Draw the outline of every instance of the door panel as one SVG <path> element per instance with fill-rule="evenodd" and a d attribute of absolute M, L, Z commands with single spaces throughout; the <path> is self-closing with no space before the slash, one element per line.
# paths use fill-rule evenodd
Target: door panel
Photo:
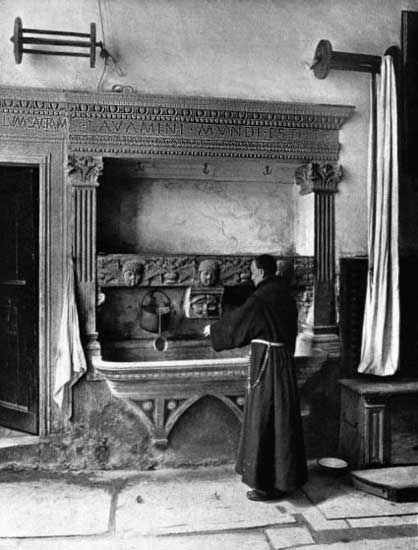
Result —
<path fill-rule="evenodd" d="M 39 376 L 38 359 L 38 189 L 39 172 L 36 167 L 0 166 L 0 402 L 0 425 L 31 433 L 38 433 Z"/>

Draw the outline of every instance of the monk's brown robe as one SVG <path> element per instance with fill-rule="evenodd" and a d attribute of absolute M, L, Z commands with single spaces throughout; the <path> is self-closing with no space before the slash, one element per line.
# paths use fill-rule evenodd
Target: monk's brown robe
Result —
<path fill-rule="evenodd" d="M 285 343 L 284 347 L 271 347 L 263 373 L 260 378 L 261 371 L 267 350 L 264 344 L 252 343 L 249 374 L 249 381 L 252 388 L 247 393 L 244 409 L 244 415 L 236 466 L 236 471 L 242 475 L 243 482 L 253 488 L 266 491 L 277 489 L 283 491 L 291 491 L 304 484 L 307 478 L 307 472 L 298 391 L 295 374 L 293 356 L 297 331 L 297 310 L 286 283 L 280 278 L 272 277 L 263 280 L 243 305 L 226 315 L 211 326 L 211 337 L 213 348 L 217 351 L 245 346 L 255 339 L 262 339 L 270 342 Z"/>

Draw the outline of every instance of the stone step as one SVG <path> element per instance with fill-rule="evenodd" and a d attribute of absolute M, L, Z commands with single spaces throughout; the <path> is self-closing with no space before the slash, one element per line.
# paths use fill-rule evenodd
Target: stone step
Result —
<path fill-rule="evenodd" d="M 396 502 L 418 502 L 418 464 L 411 466 L 404 466 L 352 471 L 351 476 L 355 487 L 365 492 Z"/>

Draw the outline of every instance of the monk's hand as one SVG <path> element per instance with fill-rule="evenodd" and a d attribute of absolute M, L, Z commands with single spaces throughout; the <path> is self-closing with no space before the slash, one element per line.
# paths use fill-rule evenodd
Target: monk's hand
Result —
<path fill-rule="evenodd" d="M 211 329 L 211 325 L 209 324 L 205 326 L 203 330 L 203 334 L 205 337 L 209 337 L 210 335 Z"/>

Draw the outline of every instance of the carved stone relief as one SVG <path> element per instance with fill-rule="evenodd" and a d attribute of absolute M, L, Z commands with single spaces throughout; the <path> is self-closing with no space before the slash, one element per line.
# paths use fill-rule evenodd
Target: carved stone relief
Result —
<path fill-rule="evenodd" d="M 219 265 L 217 261 L 213 259 L 208 259 L 200 261 L 198 268 L 198 280 L 197 285 L 206 287 L 215 285 L 218 279 L 219 275 Z"/>
<path fill-rule="evenodd" d="M 201 256 L 145 257 L 121 254 L 96 256 L 95 242 L 95 197 L 102 156 L 175 157 L 205 157 L 261 159 L 331 161 L 338 160 L 338 130 L 352 113 L 353 107 L 230 100 L 131 96 L 124 98 L 115 94 L 60 92 L 0 88 L 0 142 L 8 144 L 19 140 L 48 144 L 46 172 L 54 176 L 45 207 L 47 220 L 51 215 L 52 205 L 61 204 L 63 192 L 58 180 L 64 165 L 62 156 L 68 149 L 74 156 L 70 156 L 67 177 L 74 191 L 75 233 L 75 250 L 85 342 L 95 368 L 100 357 L 95 321 L 96 297 L 96 258 L 98 270 L 98 285 L 120 287 L 192 286 L 196 280 Z M 195 365 L 182 371 L 176 379 L 172 365 L 159 374 L 141 365 L 136 373 L 127 373 L 123 365 L 112 384 L 117 385 L 119 376 L 122 391 L 116 396 L 144 402 L 140 409 L 152 424 L 149 431 L 165 441 L 171 428 L 191 401 L 187 400 L 218 389 L 218 394 L 228 399 L 228 406 L 236 404 L 234 411 L 237 416 L 243 403 L 246 369 L 242 366 L 198 370 Z M 312 294 L 313 258 L 292 258 L 293 271 L 292 284 L 299 304 L 305 304 Z M 249 280 L 249 257 L 219 257 L 219 285 L 235 285 Z M 48 376 L 43 377 L 51 387 L 49 373 L 54 342 L 49 342 L 42 349 L 42 363 L 48 364 Z M 47 282 L 50 273 L 55 273 L 48 262 L 57 245 L 51 246 L 48 240 L 42 255 L 48 268 L 44 277 Z M 67 228 L 64 216 L 60 226 L 55 226 L 54 233 L 65 235 Z M 55 332 L 50 322 L 44 320 L 46 339 Z M 59 162 L 59 170 L 51 171 L 48 158 Z M 47 304 L 51 301 L 51 290 L 45 282 Z M 184 392 L 173 394 L 173 380 Z M 44 400 L 49 400 L 48 389 L 42 389 Z M 158 408 L 158 416 L 151 413 Z"/>
<path fill-rule="evenodd" d="M 48 92 L 36 90 L 12 90 L 5 88 L 0 90 L 0 134 L 33 134 L 39 139 L 68 139 L 71 152 L 122 155 L 127 153 L 145 156 L 175 155 L 201 157 L 215 156 L 232 158 L 316 160 L 337 160 L 339 151 L 338 130 L 351 115 L 353 108 L 349 106 L 259 102 L 255 101 L 158 96 L 142 96 L 134 93 L 127 98 L 107 93 Z"/>
<path fill-rule="evenodd" d="M 70 179 L 72 185 L 77 186 L 77 185 L 98 187 L 98 178 L 101 174 L 103 169 L 103 162 L 101 157 L 82 156 L 74 155 L 69 155 L 67 166 L 67 174 Z"/>
<path fill-rule="evenodd" d="M 100 288 L 105 292 L 107 287 L 126 287 L 130 286 L 145 287 L 159 287 L 163 286 L 190 287 L 189 296 L 192 301 L 196 300 L 196 309 L 201 303 L 199 297 L 209 304 L 214 317 L 219 316 L 221 312 L 219 299 L 222 294 L 222 288 L 226 286 L 233 286 L 250 282 L 250 270 L 251 256 L 217 256 L 216 261 L 216 286 L 204 286 L 200 283 L 199 268 L 206 267 L 215 263 L 215 258 L 205 258 L 201 256 L 145 256 L 129 254 L 110 254 L 97 256 L 97 281 Z M 314 259 L 310 257 L 277 258 L 278 271 L 281 275 L 287 277 L 296 300 L 299 312 L 299 319 L 302 323 L 306 320 L 313 298 L 314 276 Z M 124 275 L 124 269 L 129 265 L 139 265 L 143 277 L 127 281 Z M 197 312 L 190 311 L 186 316 L 193 315 Z"/>
<path fill-rule="evenodd" d="M 215 319 L 221 317 L 222 313 L 223 286 L 215 286 L 219 278 L 219 264 L 217 260 L 213 259 L 205 259 L 200 261 L 197 270 L 197 278 L 194 285 L 190 287 L 186 290 L 184 302 L 184 310 L 186 318 L 197 319 Z"/>
<path fill-rule="evenodd" d="M 329 338 L 329 345 L 335 353 L 339 354 L 339 340 L 336 335 L 335 292 L 334 286 L 335 282 L 335 211 L 334 196 L 338 189 L 338 184 L 342 178 L 342 168 L 339 164 L 325 163 L 308 163 L 298 168 L 295 172 L 295 183 L 300 186 L 300 194 L 305 195 L 312 192 L 315 196 L 314 209 L 314 215 L 315 269 L 312 326 L 306 327 L 315 335 L 319 335 L 322 340 L 321 345 L 325 347 L 324 340 Z"/>
<path fill-rule="evenodd" d="M 300 194 L 303 195 L 313 192 L 332 193 L 336 193 L 338 188 L 338 183 L 342 180 L 343 173 L 341 165 L 334 165 L 330 163 L 309 163 L 299 167 L 295 172 L 295 183 L 300 186 Z"/>
<path fill-rule="evenodd" d="M 231 286 L 251 281 L 250 268 L 251 256 L 219 256 L 215 259 L 198 256 L 146 256 L 131 254 L 99 254 L 97 258 L 97 280 L 100 287 L 146 286 L 196 286 L 203 272 L 201 267 L 213 266 L 214 272 L 208 280 L 223 286 Z M 313 261 L 312 257 L 294 257 L 285 259 L 277 258 L 279 272 L 285 270 L 291 278 L 292 285 L 296 287 L 307 286 L 312 283 L 313 272 L 312 274 Z M 129 284 L 124 277 L 124 271 L 127 265 L 137 265 L 143 276 L 136 279 L 135 285 Z M 208 276 L 205 272 L 205 281 Z M 201 286 L 213 286 L 207 285 L 201 284 Z"/>
<path fill-rule="evenodd" d="M 130 286 L 137 286 L 141 281 L 143 275 L 144 267 L 143 263 L 134 260 L 130 260 L 125 263 L 122 268 L 122 278 L 125 285 Z"/>
<path fill-rule="evenodd" d="M 198 288 L 189 287 L 186 291 L 184 301 L 184 309 L 186 317 L 192 319 L 215 319 L 221 317 L 222 313 L 222 307 L 223 287 L 196 287 Z"/>
<path fill-rule="evenodd" d="M 103 162 L 101 157 L 83 156 L 70 155 L 66 166 L 68 182 L 71 188 L 72 198 L 73 226 L 72 230 L 73 246 L 73 253 L 77 278 L 80 313 L 83 340 L 89 357 L 100 354 L 100 346 L 98 340 L 98 334 L 96 330 L 96 254 L 96 189 L 98 185 L 98 179 L 103 169 Z"/>

